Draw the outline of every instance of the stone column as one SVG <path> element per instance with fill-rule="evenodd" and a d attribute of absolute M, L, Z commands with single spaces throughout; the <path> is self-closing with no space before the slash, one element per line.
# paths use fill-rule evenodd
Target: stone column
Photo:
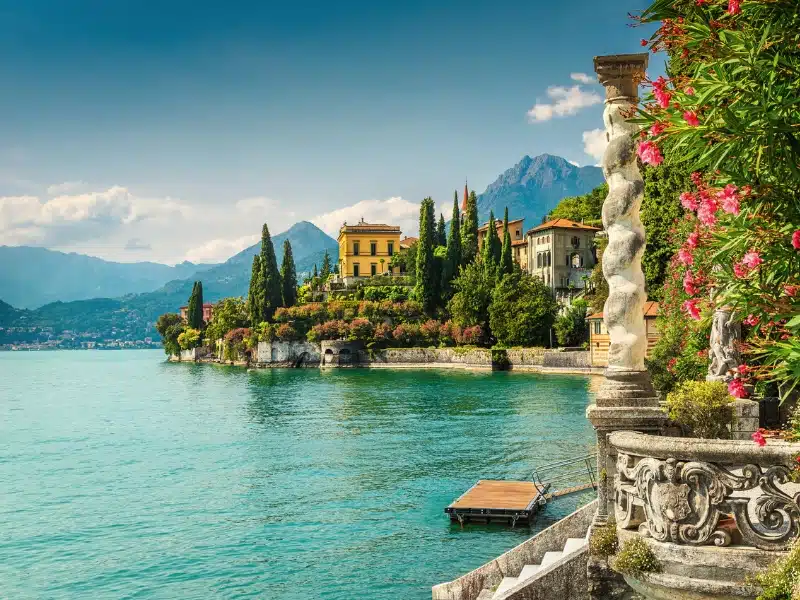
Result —
<path fill-rule="evenodd" d="M 606 441 L 609 433 L 619 430 L 659 432 L 666 420 L 644 364 L 647 341 L 643 309 L 646 298 L 641 260 L 645 247 L 645 233 L 639 214 L 644 187 L 637 161 L 635 137 L 640 127 L 627 121 L 634 115 L 638 101 L 638 87 L 644 77 L 649 55 L 645 54 L 594 57 L 595 70 L 606 92 L 604 121 L 608 145 L 602 160 L 603 171 L 610 190 L 604 202 L 602 213 L 604 227 L 608 235 L 608 245 L 603 254 L 603 272 L 609 286 L 609 295 L 604 307 L 604 320 L 610 336 L 610 346 L 605 379 L 597 395 L 596 404 L 588 407 L 587 414 L 597 433 L 600 482 L 598 490 L 599 504 L 596 523 L 605 523 L 613 510 L 613 480 L 616 460 Z"/>

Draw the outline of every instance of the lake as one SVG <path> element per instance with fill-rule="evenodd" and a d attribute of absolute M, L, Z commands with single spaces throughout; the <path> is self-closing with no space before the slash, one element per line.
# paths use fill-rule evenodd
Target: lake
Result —
<path fill-rule="evenodd" d="M 578 376 L 429 370 L 246 370 L 234 367 L 165 363 L 162 351 L 0 353 L 0 598 L 125 598 L 410 599 L 429 599 L 432 585 L 455 578 L 493 558 L 588 501 L 590 492 L 549 503 L 531 528 L 496 525 L 452 525 L 442 509 L 481 478 L 527 478 L 534 466 L 586 453 L 595 436 L 583 413 L 590 400 L 590 378 Z"/>

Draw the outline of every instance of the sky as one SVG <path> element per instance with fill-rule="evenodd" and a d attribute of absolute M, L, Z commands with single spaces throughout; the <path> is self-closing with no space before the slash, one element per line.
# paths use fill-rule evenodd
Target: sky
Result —
<path fill-rule="evenodd" d="M 420 200 L 430 195 L 447 217 L 455 189 L 463 189 L 465 178 L 478 193 L 527 154 L 551 153 L 581 165 L 597 164 L 602 153 L 602 91 L 593 74 L 593 55 L 640 52 L 639 40 L 651 32 L 631 27 L 627 14 L 645 8 L 646 0 L 545 2 L 538 0 L 459 0 L 387 2 L 348 0 L 329 2 L 162 0 L 0 0 L 0 115 L 0 245 L 34 245 L 121 261 L 220 262 L 257 240 L 264 221 L 275 234 L 304 219 L 334 236 L 344 220 L 389 221 L 414 234 Z M 651 76 L 664 60 L 651 56 Z"/>

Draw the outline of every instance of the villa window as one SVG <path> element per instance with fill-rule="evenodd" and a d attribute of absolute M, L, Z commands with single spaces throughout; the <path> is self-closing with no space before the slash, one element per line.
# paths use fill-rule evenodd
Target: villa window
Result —
<path fill-rule="evenodd" d="M 371 275 L 373 276 L 377 275 L 377 264 L 373 263 L 371 265 Z"/>
<path fill-rule="evenodd" d="M 359 277 L 360 275 L 360 268 L 359 264 L 354 264 L 353 267 L 353 276 L 355 277 Z"/>
<path fill-rule="evenodd" d="M 520 230 L 516 230 L 515 235 L 515 236 L 518 240 L 521 236 L 521 234 Z"/>
<path fill-rule="evenodd" d="M 394 252 L 394 245 L 392 241 L 388 242 L 388 256 L 393 256 Z"/>
<path fill-rule="evenodd" d="M 372 256 L 376 256 L 377 254 L 377 243 L 375 242 L 370 242 L 370 255 Z"/>
<path fill-rule="evenodd" d="M 570 265 L 571 267 L 571 257 L 568 253 L 566 256 L 565 265 L 569 267 Z"/>
<path fill-rule="evenodd" d="M 353 255 L 358 256 L 360 253 L 360 243 L 358 242 L 354 242 L 353 245 Z"/>
<path fill-rule="evenodd" d="M 573 236 L 571 239 L 571 244 L 573 248 L 578 249 L 580 246 L 580 238 L 577 236 Z"/>
<path fill-rule="evenodd" d="M 601 322 L 598 320 L 594 322 L 594 332 L 597 336 L 598 335 L 601 333 Z"/>
<path fill-rule="evenodd" d="M 537 257 L 536 264 L 537 268 L 541 268 L 542 266 L 542 255 L 541 253 L 537 253 Z"/>

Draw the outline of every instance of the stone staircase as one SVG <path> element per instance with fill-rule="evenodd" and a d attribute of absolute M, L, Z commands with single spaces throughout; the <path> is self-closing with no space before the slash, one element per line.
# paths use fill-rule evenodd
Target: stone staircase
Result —
<path fill-rule="evenodd" d="M 531 585 L 535 585 L 538 580 L 546 573 L 550 573 L 563 564 L 578 556 L 588 545 L 588 531 L 587 536 L 583 538 L 568 538 L 561 551 L 547 551 L 539 564 L 528 564 L 523 567 L 519 575 L 515 577 L 504 577 L 495 590 L 484 589 L 476 600 L 502 600 L 513 597 L 515 593 L 521 591 Z"/>

